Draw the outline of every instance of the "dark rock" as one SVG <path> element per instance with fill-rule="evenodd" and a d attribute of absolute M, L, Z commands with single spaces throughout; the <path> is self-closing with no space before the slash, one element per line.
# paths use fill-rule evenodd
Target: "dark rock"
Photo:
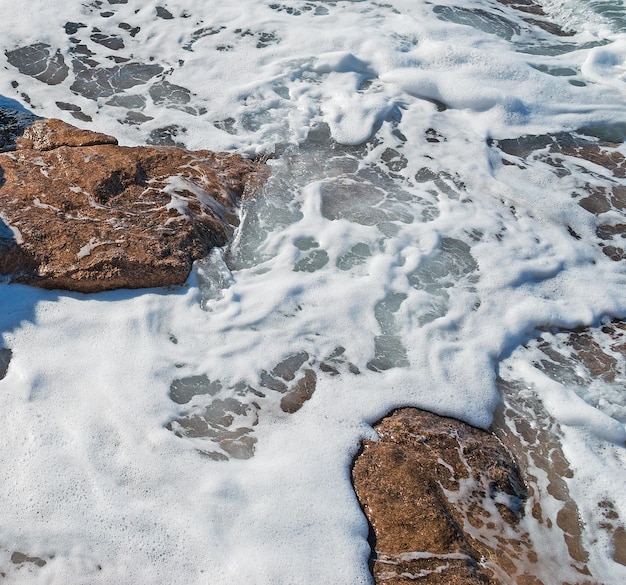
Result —
<path fill-rule="evenodd" d="M 113 137 L 79 129 L 58 120 L 43 120 L 30 126 L 17 141 L 18 150 L 0 155 L 0 213 L 3 224 L 0 233 L 0 273 L 9 275 L 11 280 L 48 288 L 59 288 L 84 292 L 181 284 L 186 280 L 194 260 L 206 256 L 212 247 L 224 245 L 237 225 L 236 207 L 241 196 L 263 180 L 265 167 L 236 155 L 206 151 L 190 152 L 179 148 L 159 147 L 119 147 Z"/>
<path fill-rule="evenodd" d="M 499 575 L 515 575 L 521 558 L 531 559 L 534 554 L 518 527 L 527 493 L 519 469 L 508 452 L 494 435 L 455 420 L 412 408 L 396 410 L 376 426 L 381 441 L 364 441 L 362 453 L 355 460 L 353 475 L 355 490 L 373 530 L 372 562 L 375 582 L 396 585 L 418 582 L 428 584 L 473 584 L 499 583 Z"/>
<path fill-rule="evenodd" d="M 25 130 L 37 120 L 40 118 L 28 112 L 2 108 L 0 108 L 0 152 L 15 150 L 17 138 L 21 136 Z"/>
<path fill-rule="evenodd" d="M 524 20 L 530 24 L 538 26 L 547 32 L 560 37 L 573 36 L 573 32 L 566 31 L 557 24 L 549 20 L 542 6 L 538 3 L 531 0 L 497 0 L 500 4 L 507 6 L 521 12 L 533 16 L 531 17 L 524 17 Z"/>
<path fill-rule="evenodd" d="M 163 72 L 163 67 L 153 63 L 145 64 L 132 62 L 120 64 L 107 68 L 97 68 L 98 63 L 86 60 L 82 62 L 75 60 L 73 64 L 75 75 L 75 79 L 70 88 L 74 92 L 79 94 L 89 99 L 96 100 L 102 97 L 108 97 L 144 83 Z"/>
<path fill-rule="evenodd" d="M 123 39 L 118 36 L 114 35 L 108 35 L 101 33 L 93 33 L 90 38 L 94 42 L 100 44 L 105 47 L 112 50 L 119 50 L 124 48 L 124 43 Z"/>
<path fill-rule="evenodd" d="M 171 12 L 170 12 L 165 8 L 161 6 L 157 6 L 156 9 L 156 13 L 157 17 L 168 20 L 174 18 L 174 17 Z"/>
<path fill-rule="evenodd" d="M 82 23 L 68 22 L 67 22 L 64 27 L 67 35 L 73 35 L 77 33 L 79 29 L 84 28 L 86 28 L 86 25 Z"/>
<path fill-rule="evenodd" d="M 45 560 L 35 556 L 29 556 L 22 552 L 14 551 L 11 556 L 11 562 L 14 564 L 32 563 L 39 567 L 42 567 L 46 565 L 46 561 Z"/>
<path fill-rule="evenodd" d="M 43 43 L 37 43 L 32 45 L 5 52 L 8 61 L 11 65 L 17 68 L 22 74 L 30 76 L 49 85 L 57 85 L 64 81 L 69 73 L 69 69 L 65 62 L 61 53 L 58 49 L 53 54 L 50 45 Z"/>
<path fill-rule="evenodd" d="M 174 124 L 159 128 L 158 128 L 150 132 L 150 135 L 147 142 L 152 145 L 165 146 L 175 146 L 182 147 L 182 143 L 174 139 L 186 132 L 186 128 Z"/>
<path fill-rule="evenodd" d="M 12 352 L 9 348 L 0 347 L 0 380 L 6 376 L 8 369 L 12 356 Z"/>
<path fill-rule="evenodd" d="M 181 86 L 175 85 L 163 80 L 152 85 L 149 90 L 150 95 L 156 105 L 182 104 L 188 104 L 191 98 L 191 92 L 187 89 Z"/>

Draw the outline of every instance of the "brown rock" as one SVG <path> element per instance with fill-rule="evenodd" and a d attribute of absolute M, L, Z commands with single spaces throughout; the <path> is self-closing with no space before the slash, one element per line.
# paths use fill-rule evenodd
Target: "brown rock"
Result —
<path fill-rule="evenodd" d="M 280 407 L 283 411 L 291 414 L 296 412 L 303 406 L 305 402 L 311 398 L 316 388 L 316 374 L 311 368 L 306 368 L 302 377 L 298 379 L 294 385 L 292 390 L 281 399 Z"/>
<path fill-rule="evenodd" d="M 626 159 L 620 149 L 626 134 L 626 126 L 621 124 L 583 128 L 575 132 L 563 132 L 550 135 L 529 136 L 490 142 L 503 153 L 502 164 L 515 164 L 521 169 L 527 169 L 527 161 L 538 160 L 552 168 L 555 175 L 559 177 L 572 175 L 572 167 L 580 178 L 572 195 L 581 207 L 597 217 L 596 230 L 599 246 L 605 255 L 617 262 L 626 259 L 626 187 L 622 184 L 626 174 Z M 570 226 L 569 232 L 576 240 L 581 238 Z M 595 165 L 601 172 L 594 170 Z M 608 217 L 603 216 L 610 212 Z"/>
<path fill-rule="evenodd" d="M 58 120 L 43 120 L 30 126 L 17 141 L 18 150 L 0 154 L 0 273 L 10 275 L 12 280 L 37 286 L 91 292 L 121 288 L 136 288 L 182 284 L 189 274 L 193 261 L 207 255 L 212 246 L 224 246 L 238 222 L 236 209 L 240 196 L 261 184 L 265 174 L 265 166 L 237 155 L 204 151 L 191 152 L 173 147 L 120 147 L 113 137 L 78 129 Z"/>
<path fill-rule="evenodd" d="M 603 499 L 578 501 L 570 488 L 580 484 L 579 470 L 571 464 L 564 446 L 562 424 L 549 413 L 542 400 L 542 391 L 531 377 L 522 375 L 524 368 L 511 369 L 504 363 L 497 368 L 503 376 L 495 380 L 503 401 L 496 410 L 492 429 L 513 454 L 524 473 L 528 492 L 525 508 L 532 518 L 533 534 L 540 535 L 537 541 L 551 544 L 539 551 L 534 571 L 545 583 L 578 583 L 588 585 L 613 582 L 604 580 L 595 571 L 604 572 L 607 566 L 589 561 L 598 542 L 612 543 L 612 557 L 616 563 L 626 565 L 626 518 L 622 517 L 616 495 L 606 493 Z M 621 422 L 626 422 L 626 410 L 623 399 L 623 381 L 626 374 L 626 322 L 614 320 L 597 327 L 582 327 L 571 330 L 555 328 L 542 328 L 540 337 L 529 341 L 516 350 L 516 359 L 541 372 L 555 382 L 576 393 L 590 405 Z M 554 570 L 554 559 L 558 559 L 558 574 Z M 570 579 L 562 580 L 569 573 Z"/>
<path fill-rule="evenodd" d="M 518 529 L 526 493 L 518 467 L 504 447 L 494 435 L 455 420 L 412 408 L 396 410 L 376 426 L 380 442 L 365 441 L 362 452 L 355 461 L 353 475 L 355 490 L 373 530 L 373 571 L 375 582 L 391 585 L 402 585 L 417 582 L 426 584 L 477 584 L 508 582 L 505 575 L 515 575 L 524 583 L 540 583 L 525 579 L 520 567 L 534 555 Z"/>
<path fill-rule="evenodd" d="M 505 153 L 514 156 L 525 158 L 536 157 L 564 173 L 566 169 L 564 163 L 568 158 L 573 160 L 580 159 L 593 163 L 610 171 L 614 177 L 626 178 L 626 159 L 618 149 L 619 143 L 610 141 L 606 139 L 599 139 L 592 135 L 586 135 L 581 132 L 595 131 L 595 129 L 581 129 L 580 133 L 571 133 L 563 132 L 550 135 L 544 135 L 536 136 L 528 135 L 513 139 L 500 140 L 494 143 Z M 582 172 L 586 171 L 585 167 L 579 167 Z"/>
<path fill-rule="evenodd" d="M 16 141 L 18 149 L 46 151 L 64 146 L 77 147 L 109 144 L 118 145 L 117 139 L 111 136 L 87 130 L 79 129 L 59 119 L 43 119 L 35 122 L 24 130 L 23 134 Z"/>

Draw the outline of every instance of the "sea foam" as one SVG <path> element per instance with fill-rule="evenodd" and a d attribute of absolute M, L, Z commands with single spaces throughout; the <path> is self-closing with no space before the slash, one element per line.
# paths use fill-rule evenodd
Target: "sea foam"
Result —
<path fill-rule="evenodd" d="M 623 124 L 623 33 L 581 20 L 574 36 L 557 36 L 524 19 L 524 14 L 489 2 L 425 3 L 397 0 L 388 3 L 333 1 L 207 3 L 199 1 L 65 3 L 62 10 L 45 2 L 26 0 L 20 6 L 0 5 L 5 69 L 0 94 L 42 116 L 55 117 L 118 136 L 124 144 L 173 144 L 266 156 L 273 174 L 260 192 L 243 204 L 240 228 L 231 245 L 197 264 L 187 284 L 181 288 L 82 295 L 1 284 L 0 332 L 12 358 L 0 385 L 4 417 L 0 460 L 6 479 L 0 487 L 4 513 L 0 536 L 0 571 L 14 583 L 369 583 L 367 525 L 350 484 L 350 464 L 362 438 L 375 438 L 370 425 L 396 406 L 414 405 L 488 428 L 501 398 L 503 380 L 536 398 L 537 411 L 511 406 L 536 425 L 553 419 L 563 428 L 557 438 L 573 472 L 568 484 L 584 522 L 589 571 L 601 582 L 621 582 L 626 568 L 613 560 L 612 540 L 598 526 L 598 503 L 607 499 L 624 519 L 624 421 L 598 406 L 598 388 L 582 393 L 535 373 L 524 347 L 544 329 L 599 325 L 604 318 L 626 318 L 625 269 L 599 249 L 595 217 L 577 203 L 590 180 L 606 188 L 617 182 L 605 168 L 589 161 L 565 162 L 557 171 L 538 154 L 521 157 L 496 149 L 499 140 Z M 562 535 L 528 519 L 538 547 L 543 576 L 557 582 L 582 580 Z M 555 514 L 564 506 L 545 487 L 546 508 Z M 621 215 L 612 210 L 602 219 L 618 225 Z M 16 551 L 38 561 L 10 561 Z"/>

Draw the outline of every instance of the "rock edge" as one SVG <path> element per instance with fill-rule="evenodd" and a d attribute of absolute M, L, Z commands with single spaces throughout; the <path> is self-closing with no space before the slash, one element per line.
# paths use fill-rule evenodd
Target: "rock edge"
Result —
<path fill-rule="evenodd" d="M 265 164 L 245 159 L 239 155 L 202 150 L 193 152 L 173 147 L 118 147 L 115 137 L 77 128 L 60 120 L 35 120 L 15 141 L 15 151 L 0 153 L 0 272 L 12 281 L 53 289 L 93 292 L 123 288 L 141 288 L 184 284 L 194 261 L 207 255 L 212 247 L 225 245 L 238 224 L 237 207 L 242 197 L 258 188 L 269 173 Z"/>
<path fill-rule="evenodd" d="M 524 566 L 534 562 L 535 555 L 518 526 L 523 514 L 526 491 L 519 468 L 509 453 L 494 435 L 456 420 L 413 408 L 402 408 L 392 413 L 375 426 L 381 441 L 365 441 L 353 467 L 353 485 L 371 527 L 372 569 L 375 582 L 390 585 L 405 585 L 418 581 L 425 584 L 472 585 L 518 582 L 527 584 L 539 582 L 524 574 Z"/>

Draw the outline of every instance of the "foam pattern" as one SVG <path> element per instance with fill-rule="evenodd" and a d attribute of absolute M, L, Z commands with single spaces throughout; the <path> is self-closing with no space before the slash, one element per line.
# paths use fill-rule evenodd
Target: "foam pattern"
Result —
<path fill-rule="evenodd" d="M 370 584 L 368 528 L 350 484 L 350 464 L 362 438 L 375 436 L 370 425 L 396 406 L 413 405 L 488 428 L 502 407 L 522 446 L 534 444 L 518 427 L 549 426 L 552 453 L 565 461 L 553 474 L 539 445 L 527 464 L 548 516 L 560 513 L 565 520 L 551 529 L 530 517 L 527 529 L 538 548 L 546 582 L 626 582 L 624 558 L 618 554 L 626 517 L 624 441 L 623 359 L 599 328 L 613 318 L 626 319 L 625 222 L 624 42 L 623 10 L 600 3 L 546 0 L 534 14 L 488 0 L 454 1 L 242 0 L 238 2 L 105 0 L 54 3 L 26 0 L 2 4 L 0 104 L 118 136 L 123 144 L 160 144 L 233 151 L 266 157 L 273 174 L 260 192 L 243 203 L 240 227 L 230 245 L 197 263 L 187 284 L 181 288 L 83 295 L 0 284 L 0 395 L 3 417 L 0 548 L 0 572 L 7 583 Z M 563 336 L 577 327 L 596 327 L 592 342 L 607 350 L 617 377 L 605 381 L 577 368 Z"/>

